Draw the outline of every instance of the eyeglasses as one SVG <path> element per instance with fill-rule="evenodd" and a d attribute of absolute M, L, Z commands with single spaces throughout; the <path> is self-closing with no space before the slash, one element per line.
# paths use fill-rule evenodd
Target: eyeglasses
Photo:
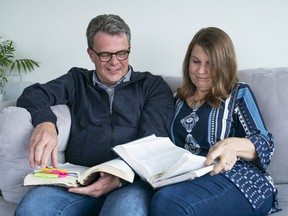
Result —
<path fill-rule="evenodd" d="M 104 52 L 98 53 L 91 47 L 90 49 L 98 56 L 101 62 L 107 62 L 111 60 L 112 56 L 112 55 L 116 55 L 116 56 L 119 61 L 123 61 L 127 59 L 129 55 L 130 51 L 129 49 L 127 50 L 121 50 L 117 52 L 113 53 L 109 52 Z"/>

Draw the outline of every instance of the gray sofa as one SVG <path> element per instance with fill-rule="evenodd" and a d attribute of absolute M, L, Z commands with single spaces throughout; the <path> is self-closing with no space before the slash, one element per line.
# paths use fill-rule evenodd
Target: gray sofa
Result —
<path fill-rule="evenodd" d="M 288 149 L 286 145 L 286 137 L 288 137 L 288 116 L 285 112 L 288 108 L 288 68 L 260 68 L 255 69 L 239 71 L 240 80 L 249 84 L 253 90 L 260 106 L 267 127 L 273 134 L 275 138 L 275 152 L 269 170 L 278 186 L 279 194 L 279 207 L 283 210 L 272 215 L 277 216 L 288 216 L 288 171 L 286 167 L 288 163 Z M 32 131 L 31 118 L 28 112 L 24 109 L 12 106 L 11 103 L 2 104 L 2 108 L 6 105 L 11 105 L 0 112 L 0 171 L 1 175 L 0 182 L 0 189 L 2 194 L 0 197 L 0 216 L 8 216 L 13 215 L 16 205 L 30 188 L 21 186 L 25 174 L 31 171 L 28 165 L 28 157 L 27 148 L 29 137 Z M 59 128 L 59 144 L 58 157 L 60 162 L 64 162 L 64 152 L 69 134 L 70 122 L 69 110 L 66 106 L 60 105 L 52 108 L 58 117 L 57 123 Z M 182 81 L 180 77 L 174 77 L 164 76 L 165 81 L 169 84 L 174 93 Z"/>

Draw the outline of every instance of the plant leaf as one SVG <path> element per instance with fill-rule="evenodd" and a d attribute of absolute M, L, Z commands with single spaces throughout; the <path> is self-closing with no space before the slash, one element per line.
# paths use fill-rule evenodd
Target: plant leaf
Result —
<path fill-rule="evenodd" d="M 0 80 L 3 83 L 7 82 L 6 76 L 6 72 L 8 68 L 9 69 L 11 74 L 12 70 L 17 69 L 18 73 L 21 74 L 21 71 L 27 72 L 27 70 L 30 71 L 34 70 L 34 67 L 39 67 L 39 63 L 33 60 L 29 59 L 15 59 L 14 52 L 15 52 L 17 47 L 15 42 L 11 40 L 7 40 L 0 42 Z M 2 38 L 0 35 L 0 39 Z"/>

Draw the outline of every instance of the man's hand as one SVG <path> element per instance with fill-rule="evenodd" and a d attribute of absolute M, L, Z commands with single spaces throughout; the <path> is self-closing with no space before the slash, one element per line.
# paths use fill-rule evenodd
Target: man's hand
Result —
<path fill-rule="evenodd" d="M 29 162 L 31 167 L 33 168 L 36 166 L 34 165 L 39 166 L 46 167 L 50 156 L 51 156 L 51 162 L 53 167 L 57 167 L 57 147 L 58 143 L 57 132 L 54 124 L 50 122 L 44 122 L 36 126 L 32 133 L 29 145 Z"/>
<path fill-rule="evenodd" d="M 110 174 L 104 173 L 105 172 L 100 172 L 100 177 L 97 181 L 90 185 L 85 187 L 71 188 L 69 188 L 69 192 L 77 193 L 94 197 L 98 197 L 107 193 L 117 188 L 119 188 L 118 187 L 120 183 L 120 179 L 117 177 Z"/>

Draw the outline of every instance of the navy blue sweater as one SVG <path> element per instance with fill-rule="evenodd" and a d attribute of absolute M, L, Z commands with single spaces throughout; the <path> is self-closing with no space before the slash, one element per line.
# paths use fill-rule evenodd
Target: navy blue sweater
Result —
<path fill-rule="evenodd" d="M 112 113 L 110 113 L 109 106 L 109 98 L 106 91 L 95 85 L 93 85 L 92 76 L 95 71 L 78 68 L 72 68 L 68 73 L 60 77 L 45 84 L 35 84 L 25 89 L 23 93 L 19 98 L 17 102 L 17 106 L 26 108 L 31 114 L 34 127 L 40 123 L 49 121 L 56 125 L 56 117 L 49 106 L 60 104 L 66 104 L 70 107 L 72 121 L 69 142 L 65 153 L 66 161 L 76 164 L 91 166 L 107 161 L 115 157 L 111 148 L 116 145 L 121 144 L 149 135 L 154 134 L 157 136 L 168 136 L 169 128 L 173 115 L 174 110 L 173 97 L 171 90 L 162 77 L 153 75 L 148 72 L 135 72 L 132 70 L 130 81 L 122 83 L 116 86 L 112 108 Z"/>

